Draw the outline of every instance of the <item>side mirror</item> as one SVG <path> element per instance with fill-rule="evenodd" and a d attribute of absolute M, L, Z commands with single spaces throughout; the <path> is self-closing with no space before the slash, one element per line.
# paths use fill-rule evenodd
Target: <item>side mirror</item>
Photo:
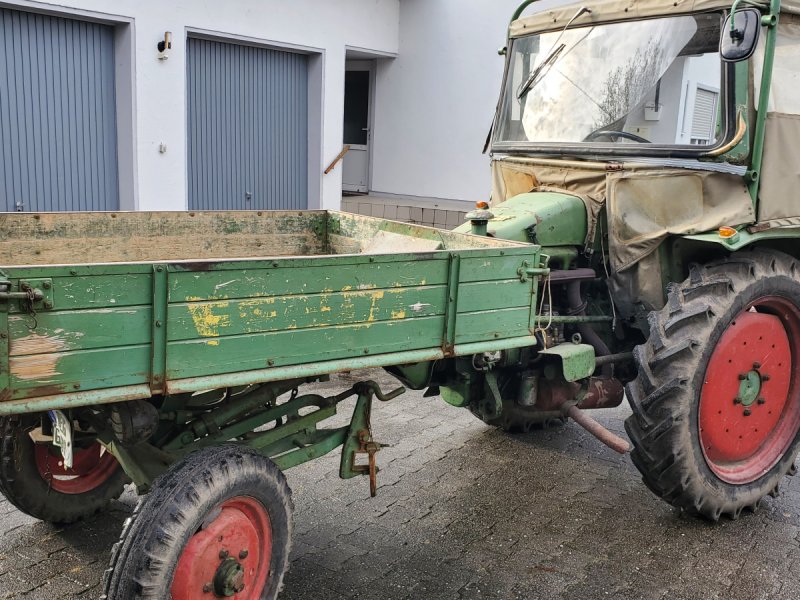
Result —
<path fill-rule="evenodd" d="M 753 54 L 757 45 L 761 28 L 761 14 L 757 9 L 749 8 L 730 14 L 727 18 L 723 26 L 720 43 L 720 54 L 723 61 L 728 62 L 738 62 L 750 58 Z"/>

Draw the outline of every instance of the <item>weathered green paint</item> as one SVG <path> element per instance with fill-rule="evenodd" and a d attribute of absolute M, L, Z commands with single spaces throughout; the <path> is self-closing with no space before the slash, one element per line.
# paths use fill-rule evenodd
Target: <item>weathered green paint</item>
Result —
<path fill-rule="evenodd" d="M 320 327 L 200 339 L 169 343 L 167 353 L 167 373 L 170 380 L 271 367 L 278 367 L 367 355 L 406 351 L 441 346 L 444 326 L 444 316 L 435 316 L 392 321 Z"/>
<path fill-rule="evenodd" d="M 80 390 L 92 390 L 127 386 L 148 382 L 150 378 L 151 360 L 151 344 L 145 345 L 125 346 L 68 352 L 11 357 L 9 361 L 11 394 L 9 398 L 16 399 L 31 398 L 38 396 L 48 396 Z"/>
<path fill-rule="evenodd" d="M 282 470 L 296 466 L 325 455 L 336 449 L 344 443 L 347 433 L 347 427 L 331 430 L 323 429 L 307 434 L 287 438 L 289 442 L 298 447 L 293 450 L 272 458 L 273 462 Z"/>
<path fill-rule="evenodd" d="M 580 246 L 584 244 L 587 233 L 586 207 L 579 197 L 564 193 L 540 191 L 518 195 L 492 207 L 493 218 L 488 222 L 488 232 L 498 238 L 539 244 L 543 246 Z M 456 231 L 468 231 L 468 225 L 462 225 Z"/>
<path fill-rule="evenodd" d="M 460 279 L 460 270 L 461 262 L 460 258 L 457 254 L 453 253 L 450 257 L 448 280 L 448 290 L 444 299 L 445 303 L 445 329 L 443 343 L 445 348 L 449 348 L 453 346 L 456 340 L 456 331 L 458 315 L 458 286 Z"/>
<path fill-rule="evenodd" d="M 50 408 L 58 407 L 57 397 L 63 394 L 66 407 L 110 400 L 114 394 L 83 396 L 78 393 L 148 385 L 143 396 L 211 388 L 211 381 L 222 387 L 241 381 L 271 381 L 294 368 L 315 373 L 352 368 L 363 358 L 376 356 L 375 364 L 387 365 L 417 362 L 455 354 L 463 344 L 492 344 L 527 337 L 531 313 L 536 310 L 537 277 L 521 282 L 519 269 L 538 268 L 539 247 L 354 216 L 320 213 L 312 218 L 282 213 L 275 226 L 299 229 L 304 222 L 320 240 L 310 245 L 351 252 L 380 231 L 437 240 L 442 250 L 414 253 L 329 255 L 134 263 L 13 266 L 5 268 L 13 289 L 19 289 L 20 279 L 51 280 L 52 308 L 39 310 L 35 319 L 19 311 L 18 301 L 7 302 L 9 346 L 0 359 L 8 362 L 8 383 L 3 387 L 5 400 L 20 401 L 0 408 L 4 413 L 36 409 L 35 397 L 43 397 Z M 250 231 L 245 212 L 234 217 L 199 215 L 153 216 L 158 225 L 187 233 L 182 218 L 213 225 L 215 235 L 235 235 L 234 246 L 276 245 L 265 237 L 243 242 L 241 233 Z M 139 231 L 150 217 L 125 215 L 116 220 L 105 215 L 86 214 L 77 222 L 72 214 L 63 217 L 105 249 L 116 226 Z M 60 245 L 41 233 L 33 215 L 9 219 L 17 236 L 28 230 L 47 256 L 58 254 Z M 45 219 L 66 247 L 75 243 L 68 228 L 55 227 L 59 214 Z M 108 252 L 120 256 L 153 250 L 137 239 L 130 250 L 109 248 Z M 266 213 L 255 230 L 262 237 Z M 185 239 L 174 242 L 185 251 Z"/>
<path fill-rule="evenodd" d="M 169 308 L 169 341 L 190 340 L 200 337 L 213 338 L 224 336 L 340 325 L 345 319 L 349 324 L 366 323 L 432 316 L 436 316 L 442 308 L 442 299 L 446 292 L 446 286 L 422 286 L 410 288 L 394 288 L 301 295 L 173 304 Z M 413 311 L 410 306 L 420 303 L 419 309 Z"/>
<path fill-rule="evenodd" d="M 528 327 L 531 311 L 526 308 L 517 308 L 513 308 L 460 314 L 455 340 L 457 344 L 474 342 L 484 339 L 500 339 L 505 336 L 504 331 L 528 332 Z"/>
<path fill-rule="evenodd" d="M 153 294 L 151 316 L 151 330 L 152 334 L 150 384 L 153 393 L 162 393 L 166 391 L 166 366 L 167 332 L 168 315 L 167 310 L 168 270 L 162 265 L 153 265 Z"/>
<path fill-rule="evenodd" d="M 205 300 L 226 300 L 337 293 L 383 288 L 428 286 L 443 285 L 447 283 L 447 253 L 440 258 L 425 260 L 405 260 L 387 261 L 381 256 L 376 256 L 374 263 L 367 260 L 353 263 L 348 257 L 341 257 L 341 264 L 327 257 L 321 257 L 316 261 L 297 259 L 268 260 L 253 264 L 221 263 L 206 271 L 187 271 L 186 266 L 179 264 L 171 265 L 169 303 Z"/>
<path fill-rule="evenodd" d="M 585 344 L 563 343 L 538 352 L 541 354 L 558 357 L 561 361 L 562 367 L 562 373 L 566 381 L 571 382 L 590 377 L 596 369 L 594 348 L 591 345 Z"/>
<path fill-rule="evenodd" d="M 278 381 L 300 377 L 308 377 L 343 371 L 440 360 L 447 356 L 442 348 L 429 348 L 421 350 L 401 352 L 318 362 L 309 364 L 238 372 L 172 381 L 169 386 L 172 394 L 184 393 L 264 382 Z M 538 345 L 538 340 L 532 334 L 520 337 L 455 345 L 452 354 L 456 356 L 467 356 L 480 352 L 488 352 Z M 0 402 L 0 414 L 3 414 L 3 404 Z"/>
<path fill-rule="evenodd" d="M 149 344 L 152 338 L 150 328 L 152 320 L 152 306 L 137 306 L 132 307 L 79 310 L 68 310 L 49 312 L 37 312 L 35 318 L 25 314 L 15 313 L 8 316 L 9 333 L 12 341 L 10 351 L 11 356 L 29 355 L 119 347 L 121 339 L 132 345 Z"/>

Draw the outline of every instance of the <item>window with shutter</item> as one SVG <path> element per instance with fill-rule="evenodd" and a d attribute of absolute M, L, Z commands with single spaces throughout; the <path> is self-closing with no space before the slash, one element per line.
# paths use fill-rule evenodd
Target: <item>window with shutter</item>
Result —
<path fill-rule="evenodd" d="M 716 121 L 716 111 L 718 92 L 713 91 L 698 87 L 696 91 L 693 115 L 692 114 L 691 141 L 692 144 L 708 144 L 715 137 L 714 133 Z"/>

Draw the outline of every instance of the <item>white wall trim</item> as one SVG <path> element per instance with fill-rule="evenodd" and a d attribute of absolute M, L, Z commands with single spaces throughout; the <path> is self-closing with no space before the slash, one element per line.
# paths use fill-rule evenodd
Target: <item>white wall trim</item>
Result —
<path fill-rule="evenodd" d="M 367 48 L 349 45 L 345 45 L 345 51 L 357 52 L 364 55 L 364 57 L 353 58 L 352 60 L 369 60 L 373 58 L 396 58 L 399 53 L 375 50 Z"/>
<path fill-rule="evenodd" d="M 288 43 L 270 39 L 265 39 L 242 35 L 224 31 L 203 29 L 203 28 L 188 26 L 185 29 L 187 37 L 232 43 L 282 51 L 294 52 L 304 54 L 320 54 L 324 52 L 324 48 Z"/>

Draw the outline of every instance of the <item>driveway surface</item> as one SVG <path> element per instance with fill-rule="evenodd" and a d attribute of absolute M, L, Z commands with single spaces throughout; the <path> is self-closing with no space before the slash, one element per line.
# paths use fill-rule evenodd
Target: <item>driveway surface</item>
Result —
<path fill-rule="evenodd" d="M 766 500 L 758 513 L 713 525 L 685 516 L 654 497 L 644 486 L 628 458 L 616 455 L 572 422 L 560 429 L 512 437 L 487 426 L 462 409 L 453 408 L 436 398 L 423 398 L 419 392 L 409 392 L 390 403 L 375 403 L 373 426 L 377 440 L 392 445 L 379 453 L 379 496 L 370 500 L 366 478 L 347 481 L 337 479 L 338 453 L 288 472 L 296 506 L 292 565 L 281 600 L 384 599 L 572 598 L 577 599 L 800 599 L 800 476 L 785 480 L 780 498 Z M 28 518 L 0 499 L 0 598 L 96 598 L 109 550 L 137 498 L 130 490 L 105 514 L 79 525 L 59 528 Z M 378 379 L 386 389 L 394 387 L 394 380 L 379 371 L 341 376 L 319 387 L 337 393 L 359 379 Z M 610 429 L 621 433 L 628 407 L 593 414 Z M 346 415 L 355 403 L 351 400 L 339 409 Z"/>

